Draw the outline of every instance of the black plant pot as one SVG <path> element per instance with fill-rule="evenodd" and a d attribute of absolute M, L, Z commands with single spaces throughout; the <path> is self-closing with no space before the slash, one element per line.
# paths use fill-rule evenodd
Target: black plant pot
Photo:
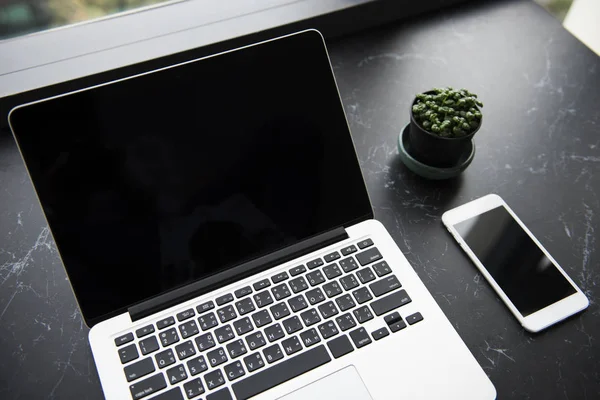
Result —
<path fill-rule="evenodd" d="M 458 138 L 447 138 L 436 135 L 427 131 L 420 126 L 413 117 L 412 106 L 416 101 L 416 97 L 411 106 L 410 113 L 410 125 L 409 134 L 411 155 L 421 162 L 430 166 L 444 168 L 455 166 L 459 161 L 462 154 L 470 149 L 470 142 L 481 126 L 481 120 L 477 129 L 470 134 L 466 136 Z"/>

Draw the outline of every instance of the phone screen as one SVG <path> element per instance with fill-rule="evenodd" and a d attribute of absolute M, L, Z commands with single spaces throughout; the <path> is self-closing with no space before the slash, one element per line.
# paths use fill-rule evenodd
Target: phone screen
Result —
<path fill-rule="evenodd" d="M 519 311 L 524 317 L 575 293 L 576 290 L 502 205 L 474 217 L 454 225 L 456 230 Z"/>

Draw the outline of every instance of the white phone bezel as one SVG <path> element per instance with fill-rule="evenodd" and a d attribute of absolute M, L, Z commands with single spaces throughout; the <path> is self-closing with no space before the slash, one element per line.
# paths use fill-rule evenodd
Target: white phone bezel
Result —
<path fill-rule="evenodd" d="M 538 332 L 584 309 L 589 305 L 589 301 L 579 288 L 529 230 L 499 195 L 490 194 L 448 211 L 442 215 L 442 221 L 451 234 L 475 264 L 481 273 L 497 293 L 512 313 L 526 330 L 533 332 Z M 495 281 L 491 275 L 455 229 L 454 225 L 500 206 L 503 206 L 543 252 L 571 285 L 576 289 L 576 293 L 537 311 L 525 317 L 519 312 L 510 299 Z"/>

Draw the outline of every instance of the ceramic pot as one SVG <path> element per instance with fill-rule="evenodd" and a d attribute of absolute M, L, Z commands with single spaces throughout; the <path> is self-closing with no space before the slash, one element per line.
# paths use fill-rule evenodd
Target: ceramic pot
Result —
<path fill-rule="evenodd" d="M 468 135 L 458 138 L 453 138 L 441 137 L 435 134 L 429 132 L 421 127 L 414 118 L 412 107 L 415 103 L 417 99 L 415 99 L 411 105 L 409 135 L 411 155 L 416 159 L 425 164 L 433 167 L 446 168 L 452 167 L 457 165 L 463 154 L 471 149 L 471 141 L 482 125 L 481 120 L 477 129 Z M 427 92 L 427 94 L 435 92 Z"/>

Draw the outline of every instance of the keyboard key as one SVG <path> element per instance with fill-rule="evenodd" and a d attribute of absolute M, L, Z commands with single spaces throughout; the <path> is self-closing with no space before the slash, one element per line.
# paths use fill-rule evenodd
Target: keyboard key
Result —
<path fill-rule="evenodd" d="M 343 273 L 342 272 L 337 263 L 335 263 L 326 266 L 322 269 L 326 277 L 331 280 L 341 275 Z"/>
<path fill-rule="evenodd" d="M 357 251 L 357 249 L 354 245 L 350 245 L 346 247 L 340 250 L 343 256 L 347 256 Z"/>
<path fill-rule="evenodd" d="M 394 274 L 390 276 L 382 279 L 369 285 L 370 288 L 375 296 L 378 297 L 391 291 L 401 287 L 402 286 Z"/>
<path fill-rule="evenodd" d="M 224 388 L 216 392 L 209 394 L 206 398 L 206 400 L 233 400 L 233 397 L 231 397 L 231 394 L 228 388 Z"/>
<path fill-rule="evenodd" d="M 238 339 L 227 345 L 227 350 L 231 359 L 233 359 L 246 353 L 247 353 L 247 351 L 246 347 L 241 339 Z"/>
<path fill-rule="evenodd" d="M 373 339 L 377 341 L 389 335 L 389 332 L 387 328 L 384 327 L 372 332 Z"/>
<path fill-rule="evenodd" d="M 195 348 L 194 347 L 191 341 L 187 341 L 180 344 L 175 347 L 175 352 L 177 353 L 179 360 L 183 360 L 192 356 L 196 354 Z"/>
<path fill-rule="evenodd" d="M 200 327 L 203 331 L 205 331 L 214 327 L 218 325 L 218 322 L 213 312 L 209 313 L 199 317 L 198 320 Z"/>
<path fill-rule="evenodd" d="M 345 311 L 352 308 L 356 305 L 354 301 L 350 295 L 346 294 L 336 299 L 335 300 L 337 304 L 341 311 Z"/>
<path fill-rule="evenodd" d="M 136 336 L 139 338 L 141 338 L 150 334 L 154 332 L 155 330 L 153 325 L 149 325 L 145 326 L 136 330 Z"/>
<path fill-rule="evenodd" d="M 184 399 L 181 393 L 181 392 L 180 388 L 176 387 L 166 392 L 164 392 L 152 398 L 151 400 L 182 400 Z"/>
<path fill-rule="evenodd" d="M 376 247 L 374 247 L 367 250 L 357 254 L 355 256 L 361 266 L 364 266 L 373 262 L 381 259 L 383 257 L 382 256 L 379 251 Z"/>
<path fill-rule="evenodd" d="M 284 335 L 283 329 L 279 323 L 270 326 L 264 330 L 265 334 L 265 335 L 269 341 L 269 342 L 273 342 L 283 337 Z"/>
<path fill-rule="evenodd" d="M 217 314 L 221 323 L 225 323 L 237 317 L 237 315 L 232 304 L 228 306 L 224 307 L 217 310 Z"/>
<path fill-rule="evenodd" d="M 228 377 L 229 381 L 233 381 L 238 378 L 246 374 L 245 373 L 245 372 L 240 361 L 236 361 L 224 367 L 224 371 L 226 376 Z"/>
<path fill-rule="evenodd" d="M 375 280 L 375 276 L 373 272 L 370 267 L 366 267 L 356 272 L 356 275 L 360 281 L 360 282 L 364 284 L 369 282 Z"/>
<path fill-rule="evenodd" d="M 161 330 L 174 324 L 175 324 L 175 320 L 174 317 L 168 317 L 161 320 L 156 323 L 158 329 Z"/>
<path fill-rule="evenodd" d="M 246 317 L 242 319 L 234 322 L 233 325 L 235 330 L 239 336 L 241 336 L 253 330 L 254 329 L 252 324 L 249 318 L 247 317 Z"/>
<path fill-rule="evenodd" d="M 306 308 L 308 306 L 304 297 L 305 296 L 299 295 L 288 300 L 288 303 L 293 312 L 297 312 L 302 310 Z"/>
<path fill-rule="evenodd" d="M 294 293 L 298 293 L 307 289 L 308 285 L 304 277 L 301 277 L 303 276 L 293 279 L 289 282 L 290 287 Z"/>
<path fill-rule="evenodd" d="M 266 344 L 266 340 L 261 332 L 257 332 L 246 336 L 246 338 L 245 339 L 247 343 L 250 350 L 254 350 L 263 346 Z"/>
<path fill-rule="evenodd" d="M 312 328 L 306 331 L 305 331 L 300 334 L 301 339 L 305 347 L 309 347 L 314 345 L 318 343 L 321 340 L 317 332 L 314 328 Z"/>
<path fill-rule="evenodd" d="M 345 313 L 347 314 L 341 315 L 342 316 L 336 318 L 336 321 L 342 332 L 352 328 L 356 326 L 356 323 L 354 319 L 350 313 Z"/>
<path fill-rule="evenodd" d="M 373 241 L 370 239 L 366 239 L 358 243 L 357 244 L 359 248 L 359 249 L 363 249 L 368 247 L 372 245 L 373 245 Z"/>
<path fill-rule="evenodd" d="M 374 318 L 374 317 L 368 306 L 363 306 L 353 311 L 353 313 L 359 324 L 361 324 L 370 320 Z"/>
<path fill-rule="evenodd" d="M 346 291 L 350 290 L 358 286 L 359 284 L 357 280 L 353 274 L 351 274 L 340 278 L 340 282 Z"/>
<path fill-rule="evenodd" d="M 209 362 L 212 367 L 215 367 L 228 361 L 227 354 L 226 356 L 226 351 L 222 347 L 211 351 L 206 354 L 207 358 Z"/>
<path fill-rule="evenodd" d="M 275 299 L 277 300 L 281 300 L 290 296 L 291 294 L 289 289 L 285 283 L 284 283 L 277 286 L 274 286 L 271 290 Z"/>
<path fill-rule="evenodd" d="M 301 350 L 302 346 L 297 336 L 294 336 L 282 341 L 281 345 L 282 345 L 287 355 L 290 355 L 295 353 Z"/>
<path fill-rule="evenodd" d="M 133 399 L 135 400 L 140 399 L 161 390 L 167 386 L 166 382 L 162 373 L 157 374 L 152 376 L 134 384 L 130 385 L 130 391 Z"/>
<path fill-rule="evenodd" d="M 143 355 L 145 355 L 153 352 L 158 350 L 159 348 L 159 344 L 155 336 L 152 336 L 147 338 L 140 341 L 139 344 L 140 349 Z"/>
<path fill-rule="evenodd" d="M 275 284 L 283 281 L 289 278 L 287 272 L 283 271 L 271 277 L 272 282 Z"/>
<path fill-rule="evenodd" d="M 195 314 L 194 310 L 191 308 L 186 310 L 185 310 L 177 314 L 176 315 L 178 321 L 181 322 L 188 319 L 193 317 Z"/>
<path fill-rule="evenodd" d="M 258 291 L 268 287 L 271 285 L 270 281 L 268 279 L 264 279 L 260 281 L 253 284 L 253 287 L 255 291 Z"/>
<path fill-rule="evenodd" d="M 316 288 L 312 290 L 311 290 L 306 293 L 306 296 L 310 304 L 313 305 L 317 304 L 325 300 L 325 297 L 323 293 L 320 288 Z"/>
<path fill-rule="evenodd" d="M 395 332 L 404 328 L 407 326 L 405 322 L 402 319 L 399 313 L 395 312 L 383 318 L 392 332 Z"/>
<path fill-rule="evenodd" d="M 211 372 L 204 375 L 204 379 L 207 387 L 210 391 L 211 390 L 224 384 L 225 380 L 220 370 L 216 370 Z"/>
<path fill-rule="evenodd" d="M 263 350 L 263 354 L 268 363 L 272 363 L 279 360 L 283 358 L 283 354 L 279 344 L 275 344 L 273 345 L 268 347 Z"/>
<path fill-rule="evenodd" d="M 161 369 L 172 364 L 176 362 L 176 360 L 173 352 L 172 349 L 167 349 L 155 355 L 155 359 L 158 366 Z"/>
<path fill-rule="evenodd" d="M 423 320 L 422 314 L 418 312 L 406 317 L 406 321 L 411 325 L 412 325 Z"/>
<path fill-rule="evenodd" d="M 353 257 L 349 257 L 339 261 L 339 264 L 343 271 L 346 273 L 350 272 L 356 269 L 358 269 L 358 265 L 354 259 Z"/>
<path fill-rule="evenodd" d="M 311 309 L 300 314 L 300 317 L 304 323 L 304 325 L 309 326 L 316 324 L 317 322 L 321 322 L 321 317 L 319 317 L 319 314 L 316 309 L 312 308 Z"/>
<path fill-rule="evenodd" d="M 388 326 L 402 319 L 398 311 L 384 317 L 384 320 Z"/>
<path fill-rule="evenodd" d="M 246 298 L 241 300 L 236 303 L 236 307 L 240 315 L 244 315 L 249 313 L 255 311 L 255 307 L 251 299 L 250 298 Z"/>
<path fill-rule="evenodd" d="M 199 333 L 199 329 L 195 321 L 193 320 L 185 323 L 179 326 L 179 328 L 181 335 L 184 339 L 197 334 Z"/>
<path fill-rule="evenodd" d="M 200 378 L 198 378 L 186 383 L 185 383 L 183 387 L 185 392 L 188 399 L 191 399 L 200 395 L 204 393 L 205 391 L 202 382 Z"/>
<path fill-rule="evenodd" d="M 324 282 L 326 280 L 325 279 L 320 270 L 316 270 L 307 274 L 306 276 L 311 286 L 316 286 Z"/>
<path fill-rule="evenodd" d="M 205 360 L 204 356 L 201 355 L 188 361 L 187 364 L 189 370 L 192 376 L 194 376 L 207 370 L 208 368 L 207 364 Z"/>
<path fill-rule="evenodd" d="M 214 333 L 217 340 L 220 344 L 224 343 L 234 338 L 235 335 L 230 325 L 225 325 L 215 330 Z"/>
<path fill-rule="evenodd" d="M 334 322 L 332 321 L 328 321 L 318 326 L 320 332 L 324 339 L 327 339 L 331 337 L 336 335 L 339 332 Z"/>
<path fill-rule="evenodd" d="M 295 333 L 303 328 L 302 324 L 298 316 L 294 316 L 292 317 L 287 319 L 282 322 L 282 324 L 286 332 L 289 334 Z"/>
<path fill-rule="evenodd" d="M 173 367 L 169 369 L 166 372 L 167 374 L 167 378 L 171 384 L 174 384 L 179 382 L 187 378 L 187 374 L 183 365 L 178 365 L 180 366 Z"/>
<path fill-rule="evenodd" d="M 293 277 L 305 272 L 306 271 L 306 267 L 303 265 L 299 265 L 289 270 L 290 275 Z"/>
<path fill-rule="evenodd" d="M 278 320 L 282 318 L 286 317 L 291 314 L 290 313 L 288 306 L 283 302 L 277 304 L 270 307 L 270 310 L 275 320 Z"/>
<path fill-rule="evenodd" d="M 331 301 L 328 302 L 323 304 L 318 307 L 319 310 L 323 318 L 326 319 L 337 314 L 338 314 L 338 310 L 334 303 Z"/>
<path fill-rule="evenodd" d="M 149 374 L 155 371 L 154 363 L 150 357 L 149 357 L 142 360 L 125 367 L 124 370 L 126 377 L 127 381 L 129 382 Z"/>
<path fill-rule="evenodd" d="M 322 259 L 319 258 L 311 261 L 310 261 L 307 263 L 307 267 L 312 270 L 313 269 L 323 265 L 324 263 Z"/>
<path fill-rule="evenodd" d="M 248 295 L 252 293 L 252 289 L 250 286 L 246 286 L 235 291 L 234 294 L 238 299 Z"/>
<path fill-rule="evenodd" d="M 407 325 L 406 324 L 402 319 L 391 324 L 389 327 L 392 332 L 396 332 L 405 328 L 406 328 Z"/>
<path fill-rule="evenodd" d="M 179 338 L 175 329 L 176 328 L 172 328 L 162 332 L 159 334 L 160 340 L 163 346 L 163 347 L 167 347 L 174 343 L 178 342 Z"/>
<path fill-rule="evenodd" d="M 360 327 L 349 334 L 357 349 L 365 346 L 371 343 L 372 341 L 367 332 L 363 327 Z"/>
<path fill-rule="evenodd" d="M 232 306 L 227 306 L 217 310 L 217 314 L 222 323 L 228 322 L 237 317 L 235 311 Z M 252 300 L 248 299 L 244 299 L 237 302 L 236 306 L 241 315 L 246 314 L 254 310 L 254 305 L 252 304 Z"/>
<path fill-rule="evenodd" d="M 212 333 L 207 333 L 197 337 L 195 340 L 197 346 L 200 351 L 204 351 L 209 349 L 215 346 L 215 341 L 213 337 Z"/>
<path fill-rule="evenodd" d="M 389 266 L 386 261 L 382 261 L 382 262 L 377 263 L 372 266 L 376 273 L 378 277 L 381 277 L 386 275 L 392 272 L 390 267 Z"/>
<path fill-rule="evenodd" d="M 232 389 L 235 394 L 237 399 L 247 399 L 305 373 L 331 361 L 331 359 L 323 345 L 308 351 L 297 355 L 281 362 L 277 365 L 259 372 L 233 384 Z"/>
<path fill-rule="evenodd" d="M 256 352 L 244 358 L 243 360 L 248 370 L 248 372 L 252 372 L 263 367 L 265 365 L 260 353 Z"/>
<path fill-rule="evenodd" d="M 127 343 L 131 342 L 134 338 L 133 333 L 127 333 L 127 334 L 117 337 L 114 341 L 116 346 L 120 346 Z"/>
<path fill-rule="evenodd" d="M 400 290 L 375 301 L 373 301 L 370 305 L 377 316 L 379 316 L 402 306 L 411 302 L 412 301 L 408 295 L 405 290 Z"/>
<path fill-rule="evenodd" d="M 352 293 L 358 304 L 362 304 L 368 301 L 372 300 L 372 296 L 369 291 L 367 287 L 362 287 L 358 289 L 352 292 Z"/>
<path fill-rule="evenodd" d="M 331 298 L 336 296 L 341 293 L 342 293 L 342 289 L 336 281 L 333 281 L 323 285 L 323 289 L 325 292 L 328 298 Z"/>
<path fill-rule="evenodd" d="M 333 252 L 329 254 L 328 254 L 323 257 L 325 261 L 326 262 L 328 263 L 336 260 L 340 258 L 341 257 L 339 253 L 337 252 Z"/>
<path fill-rule="evenodd" d="M 261 308 L 273 303 L 274 302 L 269 291 L 265 291 L 261 292 L 254 295 L 253 297 L 258 307 Z"/>
<path fill-rule="evenodd" d="M 213 301 L 209 301 L 199 305 L 195 308 L 199 315 L 200 314 L 210 310 L 214 308 L 215 306 L 214 302 Z"/>
<path fill-rule="evenodd" d="M 272 322 L 272 319 L 267 310 L 263 310 L 253 314 L 252 317 L 257 328 L 259 328 L 268 324 Z"/>
<path fill-rule="evenodd" d="M 330 340 L 327 344 L 332 354 L 336 359 L 341 357 L 355 350 L 354 349 L 350 341 L 346 335 L 343 335 L 335 339 Z"/>
<path fill-rule="evenodd" d="M 215 300 L 218 307 L 219 306 L 220 306 L 230 302 L 234 300 L 233 294 L 229 293 L 219 297 Z"/>

